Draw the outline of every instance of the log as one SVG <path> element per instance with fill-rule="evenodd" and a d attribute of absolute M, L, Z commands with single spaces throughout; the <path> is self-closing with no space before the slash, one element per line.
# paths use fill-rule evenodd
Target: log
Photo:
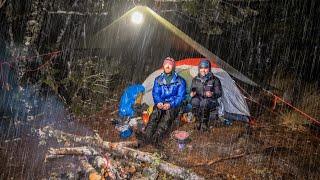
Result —
<path fill-rule="evenodd" d="M 95 143 L 100 147 L 106 150 L 111 151 L 115 153 L 119 156 L 125 156 L 135 160 L 148 163 L 153 164 L 158 168 L 166 173 L 178 178 L 185 179 L 204 179 L 204 178 L 182 167 L 177 166 L 171 163 L 164 161 L 152 154 L 147 152 L 143 152 L 138 150 L 123 146 L 124 145 L 120 143 L 122 142 L 117 143 L 113 143 L 105 141 L 102 141 L 100 137 L 95 137 L 95 138 L 88 136 L 79 136 L 66 133 L 59 130 L 55 130 L 48 126 L 42 130 L 44 131 L 42 132 L 46 132 L 57 138 L 61 138 L 73 140 L 78 143 L 81 139 L 80 143 L 85 141 L 89 143 Z"/>
<path fill-rule="evenodd" d="M 91 156 L 98 155 L 98 152 L 94 149 L 92 147 L 88 147 L 84 146 L 85 147 L 68 147 L 60 148 L 54 149 L 56 148 L 51 148 L 49 149 L 49 153 L 53 155 L 75 155 L 82 156 L 80 155 Z"/>
<path fill-rule="evenodd" d="M 85 171 L 85 172 L 89 174 L 89 180 L 104 180 L 104 179 L 95 169 L 86 159 L 82 159 L 81 161 L 80 159 L 80 162 Z"/>
<path fill-rule="evenodd" d="M 44 162 L 48 162 L 50 160 L 61 158 L 65 157 L 65 155 L 55 155 L 47 154 L 46 153 Z"/>
<path fill-rule="evenodd" d="M 116 167 L 115 163 L 112 158 L 108 156 L 109 157 L 96 156 L 94 162 L 94 166 L 95 166 L 99 169 L 101 169 L 100 173 L 104 175 L 105 178 L 116 179 L 120 179 L 119 177 L 119 173 Z"/>
<path fill-rule="evenodd" d="M 82 136 L 66 133 L 62 131 L 51 128 L 53 127 L 47 126 L 43 128 L 42 131 L 50 137 L 54 137 L 59 140 L 62 141 L 72 141 L 77 143 L 94 145 L 97 146 L 103 146 L 108 149 L 109 148 L 122 147 L 126 146 L 127 147 L 135 147 L 138 145 L 137 141 L 132 141 L 114 142 L 116 143 L 104 141 L 103 140 L 97 133 L 93 136 Z"/>
<path fill-rule="evenodd" d="M 110 150 L 120 155 L 129 157 L 135 160 L 136 160 L 152 164 L 156 166 L 158 168 L 166 173 L 178 178 L 185 179 L 193 179 L 191 180 L 200 179 L 205 179 L 195 173 L 194 173 L 189 170 L 182 167 L 180 167 L 171 163 L 164 161 L 152 154 L 147 152 L 143 152 L 138 150 L 127 147 L 117 147 L 113 148 L 109 148 L 108 150 Z M 104 146 L 105 148 L 108 146 Z"/>
<path fill-rule="evenodd" d="M 50 154 L 47 154 L 45 159 L 47 160 L 49 159 L 65 157 L 66 155 L 85 156 L 96 156 L 93 164 L 94 166 L 95 172 L 97 168 L 101 170 L 99 174 L 106 175 L 104 176 L 113 179 L 119 179 L 118 172 L 115 167 L 115 161 L 110 157 L 106 158 L 106 157 L 99 156 L 99 154 L 96 150 L 91 147 L 87 147 L 83 147 L 60 148 L 50 148 L 48 152 Z M 87 173 L 91 172 L 92 170 L 91 166 L 87 162 L 83 160 L 81 163 L 85 168 Z M 96 176 L 97 173 L 94 172 L 92 176 Z"/>
<path fill-rule="evenodd" d="M 85 156 L 91 156 L 98 155 L 98 152 L 94 149 L 90 147 L 73 147 L 71 148 L 60 148 L 54 149 L 56 148 L 50 148 L 45 156 L 45 162 L 52 159 L 62 158 L 66 156 L 67 155 Z"/>

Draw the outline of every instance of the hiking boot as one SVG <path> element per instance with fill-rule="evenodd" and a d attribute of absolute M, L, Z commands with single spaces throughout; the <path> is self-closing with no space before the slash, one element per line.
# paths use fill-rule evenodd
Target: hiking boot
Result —
<path fill-rule="evenodd" d="M 205 118 L 205 120 L 202 119 L 201 121 L 203 122 L 198 122 L 195 127 L 195 129 L 197 129 L 199 131 L 204 131 L 202 132 L 207 131 L 210 129 L 209 126 L 208 121 L 207 123 Z"/>

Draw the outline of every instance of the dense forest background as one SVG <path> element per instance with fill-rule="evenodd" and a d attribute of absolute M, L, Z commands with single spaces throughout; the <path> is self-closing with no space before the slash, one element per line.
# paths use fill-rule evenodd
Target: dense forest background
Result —
<path fill-rule="evenodd" d="M 77 48 L 77 44 L 109 24 L 136 5 L 146 5 L 167 19 L 191 37 L 250 78 L 259 83 L 262 87 L 280 90 L 280 95 L 287 95 L 289 100 L 296 104 L 301 98 L 307 84 L 314 84 L 317 90 L 319 86 L 320 54 L 319 50 L 320 32 L 319 34 L 320 21 L 318 17 L 320 13 L 319 2 L 315 0 L 302 1 L 298 0 L 291 1 L 285 0 L 217 0 L 181 1 L 162 0 L 128 1 L 81 0 L 63 1 L 35 0 L 31 1 L 11 0 L 2 0 L 0 8 L 0 30 L 1 48 L 0 56 L 2 65 L 2 91 L 12 89 L 18 86 L 35 85 L 45 92 L 49 91 L 59 94 L 68 105 L 79 101 L 83 102 L 92 97 L 97 92 L 101 92 L 99 96 L 106 96 L 115 90 L 115 84 L 124 86 L 130 82 L 136 82 L 144 77 L 136 79 L 123 75 L 121 67 L 125 67 L 127 62 L 104 56 L 98 53 L 89 52 Z M 101 73 L 95 80 L 100 80 L 99 88 L 85 78 Z M 154 68 L 161 64 L 161 59 L 155 59 L 158 63 Z M 92 103 L 88 106 L 97 106 Z"/>
<path fill-rule="evenodd" d="M 0 179 L 39 179 L 43 178 L 62 179 L 83 179 L 88 175 L 80 165 L 86 157 L 73 156 L 47 161 L 46 157 L 54 148 L 83 146 L 83 142 L 78 142 L 80 135 L 85 139 L 95 139 L 118 143 L 122 141 L 113 120 L 117 118 L 118 103 L 124 88 L 133 83 L 140 83 L 152 72 L 160 67 L 164 57 L 171 56 L 176 60 L 200 55 L 195 53 L 181 53 L 168 46 L 169 51 L 155 52 L 147 46 L 141 45 L 154 42 L 153 48 L 168 40 L 177 40 L 162 37 L 144 38 L 160 32 L 154 27 L 146 27 L 146 34 L 136 36 L 130 39 L 141 40 L 126 44 L 122 42 L 123 48 L 114 47 L 107 49 L 84 48 L 83 44 L 100 30 L 114 22 L 129 10 L 138 5 L 146 5 L 176 26 L 192 38 L 261 86 L 253 87 L 234 79 L 246 98 L 253 121 L 249 124 L 234 121 L 231 126 L 225 124 L 225 119 L 221 118 L 208 134 L 194 131 L 194 123 L 186 123 L 178 129 L 190 133 L 191 140 L 184 151 L 177 150 L 177 142 L 171 137 L 164 140 L 164 157 L 158 149 L 149 146 L 137 150 L 154 153 L 156 159 L 151 165 L 157 167 L 160 158 L 191 170 L 209 179 L 235 179 L 239 178 L 256 179 L 317 179 L 319 175 L 320 151 L 319 144 L 320 94 L 320 0 L 314 0 L 0 0 L 0 157 L 2 164 L 0 168 Z M 110 151 L 99 149 L 99 156 L 106 156 Z M 110 56 L 110 49 L 117 51 L 121 56 Z M 111 158 L 120 162 L 131 163 L 132 160 Z M 117 37 L 127 36 L 135 33 L 117 33 Z M 99 144 L 91 142 L 85 146 L 94 147 Z M 138 175 L 148 166 L 142 168 L 134 174 Z M 61 133 L 68 133 L 72 138 L 67 138 Z M 160 173 L 159 179 L 168 177 Z M 284 102 L 270 93 L 283 98 Z"/>

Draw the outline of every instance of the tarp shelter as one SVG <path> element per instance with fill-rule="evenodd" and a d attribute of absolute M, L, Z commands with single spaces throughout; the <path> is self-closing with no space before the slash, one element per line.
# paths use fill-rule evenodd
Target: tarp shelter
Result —
<path fill-rule="evenodd" d="M 136 6 L 127 12 L 119 18 L 98 32 L 84 43 L 83 47 L 91 49 L 101 49 L 109 55 L 121 61 L 123 68 L 127 68 L 128 75 L 134 74 L 138 76 L 142 74 L 144 75 L 137 80 L 142 80 L 155 69 L 159 67 L 165 57 L 170 56 L 176 59 L 182 59 L 186 57 L 200 57 L 202 56 L 208 58 L 235 78 L 250 85 L 257 86 L 257 84 L 215 55 L 210 51 L 195 41 L 168 21 L 149 8 L 144 6 Z M 133 23 L 132 19 L 137 12 L 142 20 L 139 24 Z"/>
<path fill-rule="evenodd" d="M 96 49 L 101 49 L 109 55 L 120 60 L 123 68 L 122 72 L 133 78 L 139 76 L 137 80 L 142 81 L 150 74 L 149 79 L 148 77 L 144 84 L 147 94 L 152 84 L 148 84 L 150 78 L 154 78 L 154 75 L 159 73 L 154 71 L 160 67 L 163 59 L 168 56 L 174 57 L 176 59 L 183 59 L 187 57 L 204 57 L 210 59 L 214 65 L 213 72 L 222 82 L 224 90 L 224 107 L 227 112 L 247 116 L 251 116 L 244 98 L 232 79 L 229 74 L 235 78 L 243 82 L 254 86 L 258 86 L 257 84 L 241 73 L 215 55 L 210 51 L 195 41 L 168 21 L 149 8 L 142 6 L 137 6 L 132 9 L 106 27 L 99 31 L 85 43 L 85 48 Z M 184 70 L 188 69 L 195 73 L 197 69 L 196 65 L 199 59 L 190 62 L 184 66 L 179 66 Z M 136 24 L 132 22 L 133 15 L 138 12 L 141 24 Z M 144 99 L 144 101 L 151 105 L 150 97 L 146 100 L 148 93 Z M 188 61 L 182 61 L 185 63 Z"/>

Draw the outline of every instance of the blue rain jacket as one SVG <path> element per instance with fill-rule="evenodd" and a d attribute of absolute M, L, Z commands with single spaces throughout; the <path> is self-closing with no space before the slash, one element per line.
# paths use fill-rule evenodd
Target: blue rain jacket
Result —
<path fill-rule="evenodd" d="M 133 107 L 132 109 L 132 105 L 134 105 L 135 101 L 139 94 L 144 92 L 145 90 L 145 88 L 140 84 L 135 84 L 137 85 L 128 86 L 130 87 L 126 88 L 121 98 L 119 106 L 119 116 L 122 117 L 132 117 L 134 114 L 135 113 Z"/>
<path fill-rule="evenodd" d="M 185 98 L 186 94 L 186 83 L 184 79 L 176 73 L 173 73 L 173 76 L 171 82 L 167 84 L 165 77 L 166 75 L 163 73 L 160 75 L 155 79 L 153 88 L 152 93 L 155 106 L 156 105 L 161 102 L 164 103 L 169 103 L 171 108 L 175 108 L 180 106 Z"/>

